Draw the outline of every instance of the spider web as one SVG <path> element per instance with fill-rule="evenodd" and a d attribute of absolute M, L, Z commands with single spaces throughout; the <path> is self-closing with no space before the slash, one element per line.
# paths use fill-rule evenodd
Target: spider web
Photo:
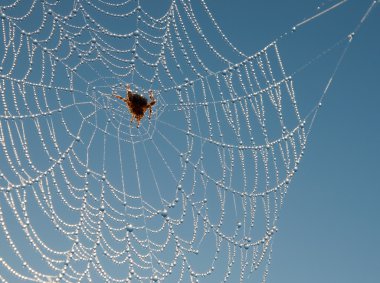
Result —
<path fill-rule="evenodd" d="M 205 282 L 266 280 L 271 259 L 272 239 L 277 230 L 278 217 L 288 186 L 297 170 L 306 145 L 308 130 L 297 106 L 293 80 L 283 65 L 277 39 L 253 55 L 246 55 L 235 47 L 223 33 L 203 0 L 199 4 L 199 15 L 194 11 L 191 1 L 172 1 L 163 16 L 153 17 L 135 1 L 27 1 L 9 1 L 1 7 L 1 25 L 2 31 L 0 88 L 1 92 L 0 121 L 1 156 L 0 171 L 0 239 L 2 246 L 0 253 L 0 280 L 4 282 L 24 281 L 43 282 L 124 282 L 128 281 Z M 126 84 L 130 84 L 132 90 L 147 96 L 148 90 L 152 88 L 156 101 L 151 119 L 144 117 L 139 128 L 130 123 L 131 116 L 126 105 L 112 97 L 113 93 L 124 96 Z M 211 34 L 200 25 L 200 16 L 208 20 Z M 310 113 L 316 114 L 318 106 Z"/>

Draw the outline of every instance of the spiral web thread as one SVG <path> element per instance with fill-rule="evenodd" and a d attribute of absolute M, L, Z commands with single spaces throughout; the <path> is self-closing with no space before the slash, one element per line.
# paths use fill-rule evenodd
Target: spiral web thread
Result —
<path fill-rule="evenodd" d="M 199 2 L 199 15 L 194 10 L 190 1 L 172 1 L 164 15 L 158 18 L 149 15 L 137 1 L 77 1 L 28 1 L 7 1 L 6 5 L 0 6 L 2 35 L 1 51 L 0 180 L 0 281 L 5 282 L 147 282 L 247 282 L 266 281 L 271 260 L 271 245 L 279 214 L 289 183 L 296 172 L 306 144 L 305 124 L 297 107 L 292 78 L 286 74 L 276 40 L 253 56 L 246 56 L 227 39 L 215 21 L 204 1 Z M 125 95 L 125 84 L 146 96 L 148 89 L 152 89 L 157 102 L 150 121 L 146 115 L 139 128 L 129 122 L 131 117 L 127 107 L 111 94 Z M 200 14 L 209 22 L 208 28 L 202 28 L 198 19 Z"/>

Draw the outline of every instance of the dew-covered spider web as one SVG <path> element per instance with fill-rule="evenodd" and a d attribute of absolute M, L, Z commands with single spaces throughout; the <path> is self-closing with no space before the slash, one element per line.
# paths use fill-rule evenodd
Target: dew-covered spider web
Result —
<path fill-rule="evenodd" d="M 169 3 L 160 16 L 152 16 L 138 1 L 82 0 L 59 1 L 47 0 L 30 1 L 9 0 L 1 2 L 0 85 L 1 98 L 0 113 L 0 282 L 265 282 L 271 261 L 272 239 L 277 230 L 279 213 L 286 193 L 303 154 L 312 119 L 320 104 L 305 116 L 298 108 L 294 81 L 283 62 L 279 41 L 275 40 L 256 53 L 247 55 L 235 47 L 224 34 L 204 1 L 174 0 Z M 127 106 L 112 95 L 126 96 L 126 85 L 149 100 L 148 91 L 152 89 L 155 101 L 150 120 L 147 111 L 138 129 Z M 317 17 L 346 2 L 329 1 Z"/>

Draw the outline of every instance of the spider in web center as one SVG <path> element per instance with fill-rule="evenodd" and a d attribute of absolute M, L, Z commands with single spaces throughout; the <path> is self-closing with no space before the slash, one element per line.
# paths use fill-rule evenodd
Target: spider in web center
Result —
<path fill-rule="evenodd" d="M 147 98 L 140 94 L 132 92 L 129 84 L 127 84 L 126 87 L 126 97 L 119 96 L 114 94 L 113 96 L 125 102 L 132 116 L 130 122 L 132 123 L 135 118 L 137 122 L 137 128 L 139 127 L 141 119 L 144 117 L 146 111 L 149 109 L 149 119 L 151 119 L 152 111 L 152 106 L 155 105 L 156 101 L 153 95 L 153 91 L 149 89 L 149 94 L 150 102 L 148 102 Z"/>

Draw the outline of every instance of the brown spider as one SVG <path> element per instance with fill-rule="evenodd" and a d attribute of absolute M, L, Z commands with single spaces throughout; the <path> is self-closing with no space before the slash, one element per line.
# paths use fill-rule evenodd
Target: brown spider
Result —
<path fill-rule="evenodd" d="M 130 84 L 126 85 L 126 96 L 125 98 L 121 96 L 117 95 L 113 95 L 117 98 L 125 102 L 132 116 L 130 122 L 132 123 L 135 118 L 137 122 L 137 128 L 138 128 L 140 124 L 140 120 L 144 117 L 146 110 L 149 109 L 149 119 L 151 118 L 152 112 L 152 106 L 155 105 L 156 101 L 154 98 L 152 89 L 149 92 L 149 96 L 151 101 L 148 104 L 148 100 L 143 96 L 137 93 L 133 93 L 130 89 Z"/>

